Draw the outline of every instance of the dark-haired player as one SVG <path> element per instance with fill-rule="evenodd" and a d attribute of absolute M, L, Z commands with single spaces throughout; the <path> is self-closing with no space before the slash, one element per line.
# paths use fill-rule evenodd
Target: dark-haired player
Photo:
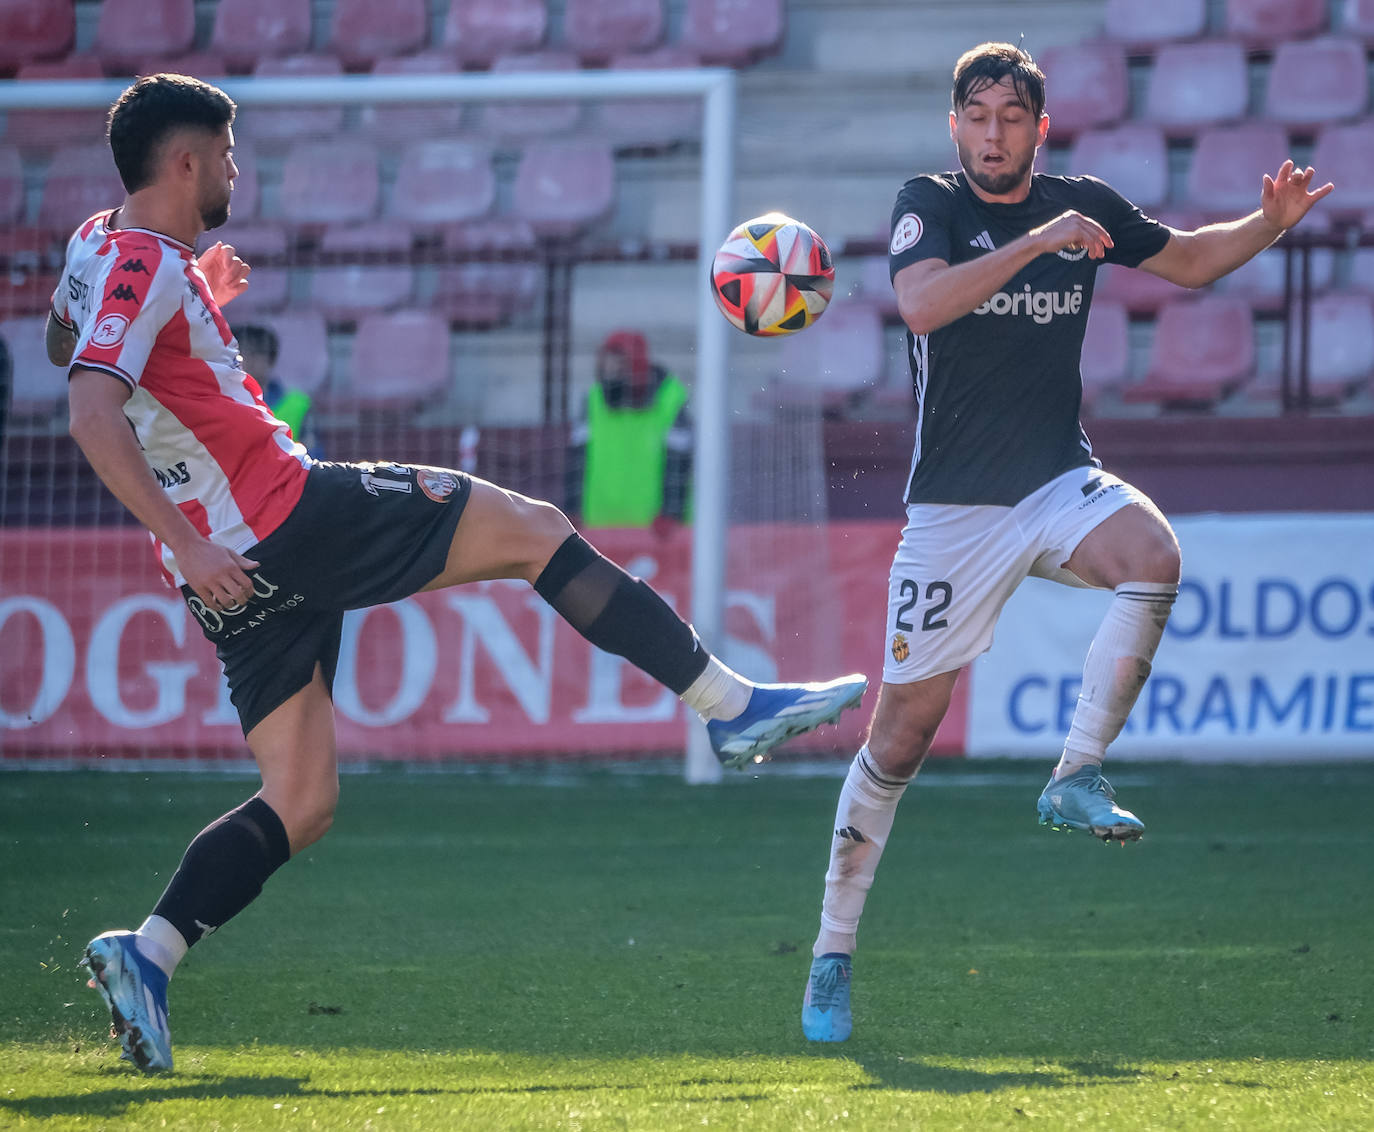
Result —
<path fill-rule="evenodd" d="M 262 777 L 261 791 L 197 835 L 152 913 L 136 932 L 112 931 L 91 940 L 85 956 L 129 1058 L 145 1071 L 172 1067 L 166 1015 L 166 981 L 190 945 L 217 929 L 255 898 L 272 872 L 330 828 L 338 790 L 331 688 L 344 610 L 396 600 L 416 592 L 484 579 L 524 579 L 591 643 L 624 657 L 671 688 L 704 717 L 716 753 L 728 764 L 742 763 L 858 703 L 867 681 L 858 675 L 822 684 L 753 685 L 707 654 L 694 633 L 651 588 L 596 552 L 556 508 L 453 470 L 396 463 L 334 464 L 315 461 L 266 406 L 219 308 L 247 287 L 247 267 L 223 244 L 196 258 L 195 239 L 228 218 L 234 177 L 233 101 L 214 86 L 180 75 L 156 75 L 136 81 L 113 105 L 109 119 L 110 148 L 128 195 L 120 207 L 89 219 L 72 237 L 47 336 L 53 361 L 70 365 L 71 432 L 101 478 L 151 533 L 164 577 L 178 586 L 224 665 L 232 700 Z"/>
<path fill-rule="evenodd" d="M 890 575 L 884 680 L 868 736 L 842 788 L 835 820 L 820 928 L 803 1006 L 803 1030 L 812 1041 L 843 1041 L 851 1033 L 850 984 L 858 923 L 900 797 L 919 768 L 948 705 L 958 671 L 990 646 L 995 623 L 1009 594 L 1029 575 L 1115 592 L 1085 661 L 1081 692 L 1060 761 L 1037 803 L 1040 823 L 1123 841 L 1140 837 L 1144 823 L 1119 805 L 1099 768 L 1144 683 L 1179 586 L 1180 556 L 1174 533 L 1145 495 L 1101 469 L 1078 419 L 1082 392 L 1079 361 L 1096 270 L 1103 262 L 1138 267 L 1186 287 L 1204 286 L 1266 249 L 1333 187 L 1310 190 L 1315 174 L 1287 163 L 1262 182 L 1259 209 L 1242 219 L 1182 233 L 1155 222 L 1099 179 L 1032 174 L 1035 157 L 1048 132 L 1043 75 L 1030 56 L 1010 44 L 986 43 L 962 55 L 955 68 L 949 123 L 961 170 L 915 177 L 901 188 L 892 214 L 889 270 L 905 324 L 919 421 L 906 497 L 907 520 Z"/>

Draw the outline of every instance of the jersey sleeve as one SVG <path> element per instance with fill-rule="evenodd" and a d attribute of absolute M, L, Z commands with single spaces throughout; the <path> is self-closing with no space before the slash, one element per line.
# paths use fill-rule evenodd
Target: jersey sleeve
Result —
<path fill-rule="evenodd" d="M 1099 220 L 1112 236 L 1114 246 L 1107 251 L 1104 262 L 1133 268 L 1163 249 L 1172 234 L 1167 226 L 1146 215 L 1135 205 L 1106 183 L 1093 177 L 1086 177 L 1082 180 L 1093 189 L 1098 199 L 1094 210 Z"/>
<path fill-rule="evenodd" d="M 936 182 L 928 178 L 918 177 L 906 183 L 899 192 L 892 212 L 889 249 L 889 274 L 892 279 L 902 269 L 921 260 L 934 259 L 948 262 L 950 255 L 949 220 L 950 210 L 950 195 Z"/>
<path fill-rule="evenodd" d="M 134 248 L 119 253 L 101 280 L 101 299 L 77 342 L 72 364 L 106 371 L 136 388 L 160 332 L 182 305 L 184 283 L 179 266 L 151 259 L 147 248 Z"/>

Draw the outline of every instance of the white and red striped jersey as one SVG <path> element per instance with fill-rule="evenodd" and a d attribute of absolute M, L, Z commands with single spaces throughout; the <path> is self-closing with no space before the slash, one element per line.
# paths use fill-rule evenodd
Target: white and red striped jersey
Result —
<path fill-rule="evenodd" d="M 69 240 L 63 276 L 53 300 L 54 314 L 78 335 L 72 365 L 101 370 L 128 384 L 133 393 L 124 407 L 150 467 L 165 492 L 201 533 L 220 545 L 242 553 L 278 528 L 301 496 L 311 458 L 266 406 L 259 383 L 243 370 L 236 342 L 189 247 L 163 234 L 139 228 L 108 228 L 109 211 L 88 218 Z M 163 574 L 176 585 L 185 582 L 169 549 L 156 543 Z"/>

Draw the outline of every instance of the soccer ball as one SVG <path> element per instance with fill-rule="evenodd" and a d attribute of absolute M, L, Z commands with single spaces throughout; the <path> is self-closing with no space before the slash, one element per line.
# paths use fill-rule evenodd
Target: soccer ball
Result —
<path fill-rule="evenodd" d="M 835 270 L 829 249 L 819 235 L 807 225 L 776 211 L 746 221 L 733 229 L 713 258 L 711 281 L 713 294 L 720 309 L 734 326 L 751 335 L 762 337 L 787 335 L 808 327 L 823 313 L 832 296 Z"/>

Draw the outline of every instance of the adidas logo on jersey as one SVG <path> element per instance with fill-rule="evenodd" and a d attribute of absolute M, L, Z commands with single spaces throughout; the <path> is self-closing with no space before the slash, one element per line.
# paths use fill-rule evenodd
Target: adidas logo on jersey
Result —
<path fill-rule="evenodd" d="M 1083 287 L 1077 284 L 1069 291 L 1054 292 L 1046 291 L 1032 291 L 1030 285 L 1026 284 L 1021 292 L 1011 293 L 999 291 L 971 312 L 975 315 L 1024 315 L 1032 318 L 1037 324 L 1044 325 L 1050 323 L 1056 315 L 1079 315 L 1083 308 Z"/>
<path fill-rule="evenodd" d="M 976 247 L 990 251 L 996 250 L 989 232 L 985 229 L 976 237 L 969 241 L 970 246 Z"/>

